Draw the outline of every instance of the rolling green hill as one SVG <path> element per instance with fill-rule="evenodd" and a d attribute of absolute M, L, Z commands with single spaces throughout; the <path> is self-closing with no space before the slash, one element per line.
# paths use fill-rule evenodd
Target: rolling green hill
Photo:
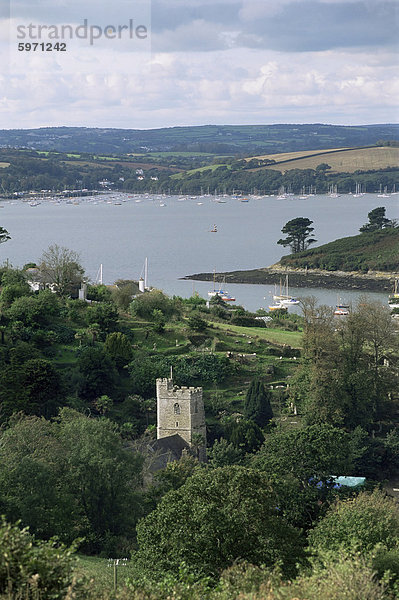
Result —
<path fill-rule="evenodd" d="M 355 236 L 343 238 L 293 255 L 285 256 L 280 260 L 280 265 L 286 267 L 297 268 L 320 269 L 330 271 L 356 271 L 364 273 L 368 271 L 399 272 L 399 228 L 391 228 L 373 232 L 365 232 Z"/>
<path fill-rule="evenodd" d="M 0 130 L 0 147 L 27 148 L 39 150 L 55 150 L 63 152 L 80 152 L 114 154 L 157 151 L 200 152 L 216 154 L 259 154 L 268 152 L 272 153 L 372 145 L 379 140 L 399 140 L 399 125 L 385 124 L 354 126 L 343 126 L 320 124 L 274 124 L 272 125 L 212 125 L 162 128 L 149 130 L 75 127 L 53 127 L 25 130 Z"/>

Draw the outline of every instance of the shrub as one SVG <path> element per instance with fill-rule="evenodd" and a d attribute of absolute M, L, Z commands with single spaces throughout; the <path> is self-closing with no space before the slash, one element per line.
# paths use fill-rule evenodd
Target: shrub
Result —
<path fill-rule="evenodd" d="M 36 598 L 54 600 L 63 599 L 72 582 L 73 574 L 73 553 L 75 547 L 68 548 L 53 539 L 46 542 L 37 540 L 29 533 L 28 528 L 20 529 L 18 524 L 12 525 L 2 520 L 0 524 L 0 593 L 7 593 L 14 599 L 18 593 L 25 599 Z"/>

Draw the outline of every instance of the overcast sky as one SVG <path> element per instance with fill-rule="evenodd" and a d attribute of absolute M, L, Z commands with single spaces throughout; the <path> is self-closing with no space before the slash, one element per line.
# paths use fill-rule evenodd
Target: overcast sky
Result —
<path fill-rule="evenodd" d="M 112 0 L 9 0 L 0 0 L 0 46 L 2 59 L 0 63 L 0 128 L 28 128 L 60 125 L 133 128 L 149 128 L 181 125 L 220 124 L 322 123 L 350 124 L 398 122 L 399 75 L 398 46 L 399 0 Z M 88 26 L 110 27 L 108 40 L 103 36 L 91 45 L 89 39 L 68 39 L 69 32 L 86 21 Z M 66 42 L 66 52 L 18 51 L 18 43 Z M 63 39 L 55 39 L 63 25 L 71 25 Z M 134 29 L 122 29 L 118 40 L 118 27 L 129 26 L 132 19 Z M 41 39 L 37 39 L 39 25 L 43 26 Z M 134 34 L 139 25 L 141 40 Z M 144 26 L 149 33 L 144 40 Z"/>

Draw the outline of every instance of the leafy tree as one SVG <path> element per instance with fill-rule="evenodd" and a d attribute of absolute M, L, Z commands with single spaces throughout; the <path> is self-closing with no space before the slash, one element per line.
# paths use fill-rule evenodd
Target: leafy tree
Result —
<path fill-rule="evenodd" d="M 207 327 L 207 322 L 198 315 L 194 315 L 188 318 L 188 325 L 191 330 L 195 331 L 200 332 L 204 331 Z"/>
<path fill-rule="evenodd" d="M 385 217 L 386 211 L 386 207 L 377 207 L 369 212 L 368 215 L 369 222 L 362 226 L 359 230 L 360 232 L 364 232 L 380 230 L 393 226 L 393 222 Z"/>
<path fill-rule="evenodd" d="M 107 335 L 104 345 L 104 349 L 107 354 L 113 359 L 115 363 L 118 368 L 122 368 L 131 360 L 133 352 L 132 351 L 132 345 L 128 337 L 124 334 L 120 332 L 114 332 Z"/>
<path fill-rule="evenodd" d="M 86 399 L 92 400 L 104 394 L 112 394 L 116 379 L 117 373 L 113 362 L 109 355 L 100 348 L 94 347 L 84 347 L 80 352 L 77 363 L 79 370 L 83 377 L 83 380 L 80 393 Z"/>
<path fill-rule="evenodd" d="M 244 414 L 246 418 L 254 421 L 259 427 L 263 427 L 267 425 L 273 417 L 273 413 L 271 405 L 271 392 L 265 389 L 264 384 L 259 381 L 253 380 L 251 383 L 246 395 L 244 403 Z"/>
<path fill-rule="evenodd" d="M 141 514 L 141 476 L 142 460 L 139 454 L 126 449 L 116 425 L 104 417 L 93 419 L 70 409 L 62 409 L 56 423 L 32 417 L 19 416 L 10 421 L 10 427 L 0 435 L 0 505 L 7 515 L 23 519 L 25 524 L 32 525 L 34 531 L 43 536 L 58 534 L 65 541 L 72 541 L 78 536 L 84 536 L 86 550 L 99 552 L 106 540 L 122 538 L 133 535 L 135 522 Z"/>
<path fill-rule="evenodd" d="M 42 538 L 47 538 L 57 535 L 65 539 L 65 534 L 73 539 L 71 535 L 73 523 L 70 507 L 70 494 L 60 485 L 65 469 L 65 454 L 59 440 L 55 437 L 55 426 L 46 419 L 33 416 L 26 416 L 20 413 L 10 418 L 9 427 L 2 432 L 0 440 L 0 510 L 11 520 L 20 519 L 24 525 L 29 525 L 32 532 Z"/>
<path fill-rule="evenodd" d="M 11 237 L 6 229 L 2 227 L 0 227 L 0 244 L 5 242 L 12 238 Z"/>
<path fill-rule="evenodd" d="M 60 376 L 50 361 L 40 358 L 33 358 L 24 362 L 20 365 L 14 363 L 6 367 L 0 375 L 0 397 L 1 415 L 3 419 L 8 417 L 14 412 L 22 411 L 27 414 L 48 417 L 55 415 L 63 399 L 63 394 Z"/>
<path fill-rule="evenodd" d="M 80 285 L 83 279 L 84 270 L 80 263 L 80 258 L 77 252 L 53 244 L 43 253 L 39 267 L 39 277 L 44 284 L 51 286 L 61 296 L 69 296 Z"/>
<path fill-rule="evenodd" d="M 243 452 L 232 444 L 228 442 L 224 437 L 219 440 L 216 440 L 211 448 L 207 450 L 208 464 L 213 468 L 223 467 L 241 463 L 243 456 Z"/>
<path fill-rule="evenodd" d="M 18 285 L 28 285 L 25 270 L 22 270 L 14 268 L 6 267 L 1 274 L 1 286 Z M 27 290 L 30 290 L 29 285 Z"/>
<path fill-rule="evenodd" d="M 0 296 L 0 302 L 2 306 L 6 308 L 11 306 L 15 299 L 23 296 L 27 296 L 30 294 L 30 290 L 29 285 L 25 282 L 26 283 L 11 284 L 3 286 Z"/>
<path fill-rule="evenodd" d="M 237 449 L 245 453 L 249 453 L 257 451 L 261 446 L 264 440 L 264 436 L 260 428 L 254 421 L 241 418 L 236 418 L 232 417 L 226 425 L 226 434 L 230 443 Z"/>
<path fill-rule="evenodd" d="M 133 296 L 138 293 L 138 287 L 136 283 L 132 281 L 128 280 L 118 280 L 115 282 L 115 286 L 112 290 L 112 298 L 115 303 L 120 310 L 127 312 L 132 301 Z"/>
<path fill-rule="evenodd" d="M 324 307 L 306 306 L 304 314 L 305 318 L 304 337 L 304 360 L 298 374 L 293 378 L 290 393 L 292 400 L 299 403 L 307 423 L 329 423 L 335 425 L 343 425 L 350 429 L 354 429 L 359 425 L 367 429 L 376 420 L 381 421 L 389 417 L 392 406 L 389 393 L 397 384 L 397 374 L 392 366 L 384 365 L 384 357 L 396 353 L 398 341 L 388 309 L 380 304 L 362 298 L 358 305 L 345 320 L 337 324 L 333 317 L 331 309 Z"/>
<path fill-rule="evenodd" d="M 191 476 L 179 489 L 165 495 L 155 510 L 142 520 L 137 527 L 138 550 L 133 559 L 145 572 L 159 574 L 177 571 L 181 562 L 185 561 L 189 570 L 199 579 L 202 575 L 214 576 L 238 559 L 243 557 L 254 564 L 274 565 L 279 560 L 285 573 L 292 574 L 295 570 L 295 564 L 301 556 L 301 545 L 299 532 L 281 517 L 278 510 L 278 499 L 268 479 L 261 473 L 253 470 L 235 466 L 216 469 L 209 472 L 200 471 Z"/>
<path fill-rule="evenodd" d="M 16 298 L 10 307 L 6 312 L 7 316 L 13 321 L 21 321 L 24 325 L 36 328 L 45 326 L 49 323 L 51 316 L 56 314 L 59 310 L 59 306 L 57 302 L 57 298 L 50 291 L 42 291 L 36 296 L 24 296 Z"/>
<path fill-rule="evenodd" d="M 111 301 L 112 293 L 106 285 L 102 284 L 96 285 L 87 285 L 87 299 L 98 302 L 107 302 Z"/>
<path fill-rule="evenodd" d="M 24 392 L 26 405 L 23 409 L 29 414 L 34 414 L 48 418 L 56 414 L 62 398 L 62 392 L 60 375 L 50 361 L 40 358 L 29 360 L 25 362 L 22 369 L 20 383 Z"/>
<path fill-rule="evenodd" d="M 151 319 L 153 323 L 153 327 L 154 331 L 158 333 L 162 333 L 165 329 L 166 322 L 164 313 L 160 310 L 155 308 L 152 312 Z"/>
<path fill-rule="evenodd" d="M 320 553 L 324 550 L 348 552 L 355 549 L 362 553 L 370 553 L 378 544 L 382 544 L 388 549 L 396 548 L 399 540 L 399 508 L 395 499 L 389 497 L 384 493 L 378 490 L 371 492 L 362 492 L 357 497 L 337 502 L 332 506 L 326 515 L 309 534 L 309 542 L 311 547 L 315 552 Z"/>
<path fill-rule="evenodd" d="M 133 533 L 133 528 L 141 510 L 140 506 L 141 474 L 142 460 L 140 456 L 125 448 L 116 425 L 106 419 L 91 419 L 69 409 L 65 409 L 60 413 L 59 432 L 58 437 L 66 454 L 67 470 L 63 482 L 73 497 L 79 535 L 88 535 L 87 548 L 100 550 L 107 532 L 115 536 Z"/>
<path fill-rule="evenodd" d="M 174 378 L 179 385 L 190 385 L 194 382 L 216 383 L 224 380 L 231 373 L 231 366 L 227 357 L 220 357 L 215 354 L 202 354 L 199 356 L 191 357 L 177 357 L 173 362 L 174 374 Z"/>
<path fill-rule="evenodd" d="M 173 315 L 176 311 L 176 306 L 173 300 L 169 298 L 160 290 L 154 290 L 138 295 L 130 305 L 132 314 L 142 318 L 152 320 L 153 311 L 156 309 L 162 312 L 164 316 L 169 317 Z"/>
<path fill-rule="evenodd" d="M 292 253 L 296 253 L 304 250 L 311 244 L 315 243 L 317 239 L 310 237 L 314 229 L 311 225 L 314 222 L 307 218 L 299 217 L 287 222 L 281 230 L 284 234 L 288 234 L 286 238 L 278 240 L 278 244 L 291 247 Z"/>
<path fill-rule="evenodd" d="M 128 369 L 132 383 L 133 392 L 147 399 L 155 396 L 155 384 L 156 378 L 163 377 L 167 377 L 170 371 L 170 366 L 163 358 L 155 356 L 151 357 L 144 355 L 138 355 L 128 364 Z"/>
<path fill-rule="evenodd" d="M 322 172 L 320 173 L 325 173 L 326 171 L 331 169 L 331 166 L 326 163 L 320 163 L 320 164 L 316 166 L 316 171 L 317 173 Z"/>
<path fill-rule="evenodd" d="M 114 302 L 103 302 L 88 307 L 86 314 L 87 323 L 90 325 L 96 325 L 102 332 L 109 333 L 116 329 L 118 321 L 118 312 Z"/>
<path fill-rule="evenodd" d="M 281 496 L 280 503 L 281 511 L 290 522 L 306 529 L 310 527 L 323 509 L 324 502 L 333 493 L 330 484 L 332 475 L 340 475 L 351 473 L 353 468 L 352 447 L 350 436 L 342 430 L 328 425 L 313 425 L 295 430 L 287 430 L 275 431 L 267 436 L 264 443 L 259 451 L 251 460 L 251 465 L 265 472 L 267 476 L 275 481 Z"/>
<path fill-rule="evenodd" d="M 19 524 L 12 525 L 1 519 L 0 524 L 0 593 L 15 598 L 40 598 L 44 600 L 62 600 L 72 589 L 74 560 L 73 556 L 76 546 L 68 548 L 61 544 L 55 539 L 46 542 L 35 539 L 29 532 L 28 528 L 20 529 Z"/>
<path fill-rule="evenodd" d="M 13 366 L 21 365 L 22 364 L 29 360 L 37 358 L 42 358 L 40 351 L 32 344 L 24 341 L 17 341 L 9 351 L 9 355 L 10 363 Z"/>
<path fill-rule="evenodd" d="M 154 484 L 147 494 L 152 504 L 153 509 L 156 505 L 166 493 L 180 488 L 195 472 L 201 468 L 197 459 L 190 455 L 181 456 L 180 460 L 168 463 L 166 467 L 156 472 L 154 476 Z"/>
<path fill-rule="evenodd" d="M 350 436 L 342 430 L 328 425 L 313 425 L 294 430 L 280 431 L 275 431 L 267 436 L 261 450 L 253 459 L 254 465 L 272 475 L 284 476 L 284 474 L 292 473 L 306 486 L 312 478 L 318 481 L 328 481 L 332 474 L 341 474 L 349 472 L 352 465 L 350 447 Z"/>

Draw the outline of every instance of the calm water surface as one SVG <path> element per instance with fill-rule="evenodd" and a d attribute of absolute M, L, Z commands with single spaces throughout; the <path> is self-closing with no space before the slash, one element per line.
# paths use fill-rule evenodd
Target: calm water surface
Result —
<path fill-rule="evenodd" d="M 228 197 L 221 198 L 222 202 L 215 202 L 213 198 L 193 198 L 145 196 L 103 196 L 90 199 L 80 199 L 75 203 L 42 201 L 39 205 L 33 206 L 19 200 L 3 202 L 0 214 L 0 225 L 9 231 L 13 239 L 0 247 L 0 262 L 8 259 L 15 266 L 38 261 L 43 251 L 51 244 L 55 243 L 78 251 L 88 276 L 95 280 L 99 267 L 103 263 L 104 283 L 112 283 L 119 278 L 138 279 L 142 273 L 145 256 L 149 262 L 149 284 L 171 294 L 190 296 L 194 290 L 206 298 L 211 284 L 204 282 L 180 281 L 180 277 L 198 272 L 223 271 L 264 267 L 277 262 L 285 250 L 275 242 L 281 237 L 281 228 L 289 220 L 296 217 L 306 217 L 314 221 L 314 233 L 319 245 L 343 236 L 356 235 L 360 226 L 367 221 L 367 212 L 378 206 L 386 206 L 388 218 L 399 218 L 399 195 L 393 195 L 388 198 L 378 198 L 376 194 L 367 194 L 358 198 L 346 194 L 334 199 L 324 195 L 311 196 L 304 200 L 290 197 L 281 201 L 274 197 L 250 198 L 249 203 Z M 246 285 L 227 285 L 228 291 L 237 298 L 237 302 L 252 310 L 270 305 L 272 286 Z M 338 297 L 352 303 L 360 296 L 358 292 L 299 288 L 294 292 L 299 296 L 316 295 L 320 302 L 335 305 Z M 386 294 L 369 294 L 374 298 L 386 300 Z M 217 225 L 217 234 L 209 231 Z"/>

